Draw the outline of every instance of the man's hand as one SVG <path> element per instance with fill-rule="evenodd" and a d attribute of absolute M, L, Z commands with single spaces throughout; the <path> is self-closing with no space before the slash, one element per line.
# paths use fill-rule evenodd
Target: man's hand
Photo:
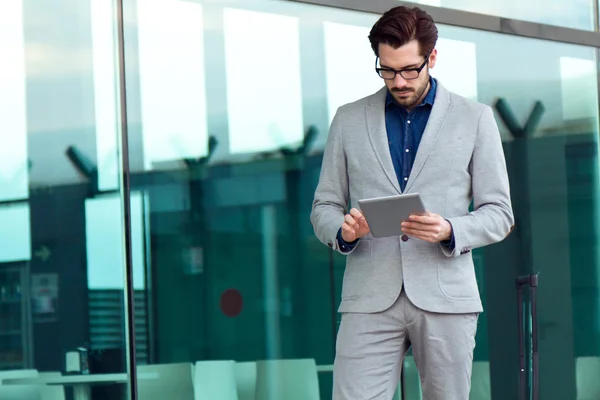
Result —
<path fill-rule="evenodd" d="M 350 213 L 345 215 L 345 221 L 342 227 L 342 237 L 346 242 L 350 243 L 364 236 L 370 232 L 370 229 L 365 218 L 360 211 L 359 212 L 356 208 L 350 209 Z"/>
<path fill-rule="evenodd" d="M 432 243 L 438 243 L 445 240 L 449 240 L 452 236 L 452 228 L 449 222 L 439 215 L 431 213 L 428 213 L 424 215 L 412 215 L 409 217 L 409 221 L 402 222 L 401 226 L 402 232 L 410 236 Z"/>

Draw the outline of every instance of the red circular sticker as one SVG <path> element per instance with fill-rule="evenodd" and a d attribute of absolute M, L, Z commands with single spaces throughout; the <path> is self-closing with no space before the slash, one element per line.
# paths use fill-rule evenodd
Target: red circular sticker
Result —
<path fill-rule="evenodd" d="M 243 299 L 241 294 L 238 290 L 234 289 L 228 289 L 221 295 L 220 304 L 221 311 L 228 317 L 234 317 L 238 316 L 241 312 L 243 307 Z"/>

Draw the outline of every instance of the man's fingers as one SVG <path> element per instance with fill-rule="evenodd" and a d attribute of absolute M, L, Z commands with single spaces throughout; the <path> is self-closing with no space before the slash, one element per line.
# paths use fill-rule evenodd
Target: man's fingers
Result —
<path fill-rule="evenodd" d="M 361 222 L 362 225 L 366 228 L 370 230 L 368 223 L 364 217 L 363 220 Z"/>
<path fill-rule="evenodd" d="M 434 232 L 427 230 L 418 229 L 412 228 L 407 228 L 403 229 L 403 232 L 409 235 L 417 236 L 421 237 L 424 236 L 431 237 L 435 236 L 435 232 Z"/>
<path fill-rule="evenodd" d="M 346 216 L 345 214 L 345 223 L 346 223 L 352 227 L 354 227 L 358 225 L 357 221 L 355 220 L 353 216 L 347 214 Z"/>
<path fill-rule="evenodd" d="M 348 224 L 346 223 L 345 222 L 342 226 L 342 230 L 348 233 L 352 233 L 353 234 L 355 233 L 355 229 Z"/>
<path fill-rule="evenodd" d="M 423 224 L 434 224 L 439 223 L 439 222 L 437 218 L 433 216 L 410 215 L 409 220 L 409 221 L 416 222 Z"/>
<path fill-rule="evenodd" d="M 405 229 L 403 232 L 409 236 L 426 241 L 431 242 L 435 242 L 437 241 L 436 236 L 432 232 L 426 231 L 417 230 L 409 229 Z"/>
<path fill-rule="evenodd" d="M 439 224 L 442 219 L 439 215 L 431 213 L 427 213 L 427 215 L 421 215 L 413 214 L 409 216 L 409 221 L 417 222 L 425 224 Z"/>
<path fill-rule="evenodd" d="M 356 237 L 357 235 L 356 229 L 345 223 L 342 226 L 342 231 L 345 232 L 346 232 L 346 234 L 351 236 L 352 237 Z"/>
<path fill-rule="evenodd" d="M 354 208 L 353 207 L 350 211 L 350 215 L 355 218 L 356 221 L 363 222 L 365 221 L 365 219 L 363 215 L 358 209 Z"/>
<path fill-rule="evenodd" d="M 404 229 L 412 229 L 427 232 L 431 232 L 437 234 L 441 232 L 441 226 L 438 224 L 428 224 L 417 222 L 403 222 L 400 226 Z"/>

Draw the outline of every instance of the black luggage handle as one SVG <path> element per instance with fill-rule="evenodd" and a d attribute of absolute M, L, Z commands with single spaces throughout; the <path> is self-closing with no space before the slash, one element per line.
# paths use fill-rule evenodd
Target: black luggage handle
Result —
<path fill-rule="evenodd" d="M 531 275 L 523 275 L 516 278 L 517 295 L 518 305 L 518 320 L 519 360 L 519 398 L 525 400 L 530 397 L 527 396 L 525 352 L 523 316 L 523 295 L 522 291 L 524 286 L 530 286 L 531 315 L 532 353 L 532 400 L 538 400 L 538 346 L 537 315 L 536 290 L 538 286 L 538 273 Z"/>

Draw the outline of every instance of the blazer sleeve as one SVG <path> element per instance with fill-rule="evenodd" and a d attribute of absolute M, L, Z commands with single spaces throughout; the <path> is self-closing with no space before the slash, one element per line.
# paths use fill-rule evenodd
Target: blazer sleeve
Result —
<path fill-rule="evenodd" d="M 473 249 L 496 243 L 504 239 L 512 230 L 514 226 L 514 219 L 511 202 L 509 182 L 506 165 L 500 134 L 490 106 L 485 106 L 480 116 L 476 141 L 470 165 L 474 210 L 465 216 L 448 218 L 453 230 L 455 245 L 453 249 L 441 247 L 445 255 L 449 257 L 456 257 L 469 252 Z"/>
<path fill-rule="evenodd" d="M 338 243 L 337 236 L 339 230 L 343 224 L 349 201 L 349 182 L 346 156 L 343 148 L 342 125 L 339 108 L 331 124 L 322 162 L 319 180 L 315 193 L 310 218 L 316 237 L 323 243 L 343 254 L 350 254 L 354 248 L 343 251 Z"/>

